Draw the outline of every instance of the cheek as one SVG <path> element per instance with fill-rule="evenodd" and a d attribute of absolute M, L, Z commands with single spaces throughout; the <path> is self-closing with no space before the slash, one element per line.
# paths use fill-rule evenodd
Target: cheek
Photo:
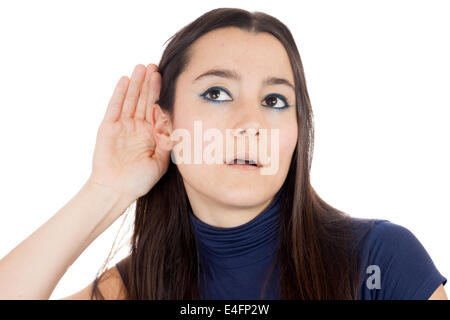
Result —
<path fill-rule="evenodd" d="M 174 117 L 172 126 L 172 130 L 179 129 L 185 129 L 189 131 L 192 134 L 194 130 L 194 122 L 195 116 L 191 114 L 193 113 L 182 111 L 184 112 L 179 112 L 174 114 Z"/>
<path fill-rule="evenodd" d="M 290 128 L 286 128 L 280 131 L 280 135 L 279 139 L 280 143 L 279 146 L 279 158 L 280 168 L 283 172 L 287 173 L 292 160 L 292 156 L 297 145 L 298 136 L 297 127 L 296 125 Z"/>
<path fill-rule="evenodd" d="M 199 104 L 193 101 L 189 101 L 181 105 L 176 104 L 173 122 L 173 129 L 182 128 L 187 130 L 190 132 L 192 139 L 194 136 L 194 130 L 195 126 L 198 130 L 201 130 L 201 135 L 203 136 L 205 130 L 209 128 L 221 128 L 223 120 L 219 115 L 209 114 L 200 108 L 199 109 Z"/>
<path fill-rule="evenodd" d="M 282 155 L 285 157 L 293 153 L 297 144 L 298 135 L 297 128 L 298 127 L 292 128 L 293 129 L 283 130 L 280 134 L 280 155 Z"/>

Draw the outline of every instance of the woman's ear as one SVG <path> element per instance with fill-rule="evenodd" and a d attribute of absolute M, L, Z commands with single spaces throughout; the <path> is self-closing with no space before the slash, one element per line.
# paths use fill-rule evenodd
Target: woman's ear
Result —
<path fill-rule="evenodd" d="M 172 124 L 170 118 L 167 113 L 163 111 L 159 104 L 154 104 L 151 108 L 151 123 L 153 130 L 153 136 L 158 147 L 159 148 L 166 151 L 171 151 L 174 145 L 174 141 L 170 139 L 172 131 Z"/>

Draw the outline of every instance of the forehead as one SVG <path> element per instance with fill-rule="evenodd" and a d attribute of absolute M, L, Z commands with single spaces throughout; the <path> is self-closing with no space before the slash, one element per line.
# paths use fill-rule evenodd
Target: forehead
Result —
<path fill-rule="evenodd" d="M 192 77 L 214 67 L 222 67 L 228 69 L 234 70 L 242 75 L 242 77 L 263 77 L 270 74 L 271 75 L 281 76 L 289 80 L 293 83 L 294 79 L 288 55 L 283 45 L 277 38 L 270 34 L 265 32 L 256 34 L 234 27 L 226 27 L 211 31 L 199 38 L 191 45 L 190 52 L 191 56 L 187 67 L 185 71 Z"/>

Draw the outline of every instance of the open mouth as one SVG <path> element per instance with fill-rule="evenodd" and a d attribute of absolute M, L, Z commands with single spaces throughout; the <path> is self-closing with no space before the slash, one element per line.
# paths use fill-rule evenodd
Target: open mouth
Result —
<path fill-rule="evenodd" d="M 258 169 L 256 168 L 262 167 L 258 160 L 257 154 L 253 152 L 238 152 L 234 154 L 233 158 L 229 158 L 225 161 L 224 161 L 228 166 L 242 169 L 251 170 Z"/>
<path fill-rule="evenodd" d="M 255 161 L 251 160 L 243 159 L 234 159 L 234 160 L 227 163 L 229 165 L 250 165 L 256 167 L 258 167 L 258 165 Z"/>
<path fill-rule="evenodd" d="M 236 154 L 233 160 L 229 160 L 225 163 L 229 166 L 244 169 L 256 169 L 260 167 L 262 167 L 261 166 L 257 160 L 256 156 L 252 154 L 251 155 L 247 154 Z"/>

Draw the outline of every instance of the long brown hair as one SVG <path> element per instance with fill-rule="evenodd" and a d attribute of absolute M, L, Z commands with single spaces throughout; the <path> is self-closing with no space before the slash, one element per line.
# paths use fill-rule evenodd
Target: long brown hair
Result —
<path fill-rule="evenodd" d="M 267 32 L 276 37 L 284 46 L 289 57 L 295 80 L 298 139 L 287 177 L 283 185 L 285 191 L 282 204 L 280 230 L 280 246 L 271 269 L 278 260 L 280 264 L 281 299 L 356 299 L 359 288 L 361 272 L 358 263 L 358 244 L 363 244 L 355 236 L 351 216 L 332 207 L 319 197 L 310 183 L 310 172 L 312 159 L 314 134 L 313 116 L 301 59 L 292 34 L 283 23 L 268 14 L 233 8 L 218 8 L 204 14 L 177 32 L 167 46 L 158 65 L 162 80 L 159 104 L 169 115 L 173 115 L 176 79 L 186 68 L 191 56 L 190 47 L 195 40 L 212 30 L 232 26 L 254 33 Z M 199 278 L 201 270 L 198 259 L 196 240 L 192 231 L 189 216 L 190 205 L 179 170 L 175 164 L 170 162 L 168 171 L 146 195 L 137 199 L 127 272 L 128 299 L 200 299 Z M 95 284 L 92 296 L 103 298 Z"/>

